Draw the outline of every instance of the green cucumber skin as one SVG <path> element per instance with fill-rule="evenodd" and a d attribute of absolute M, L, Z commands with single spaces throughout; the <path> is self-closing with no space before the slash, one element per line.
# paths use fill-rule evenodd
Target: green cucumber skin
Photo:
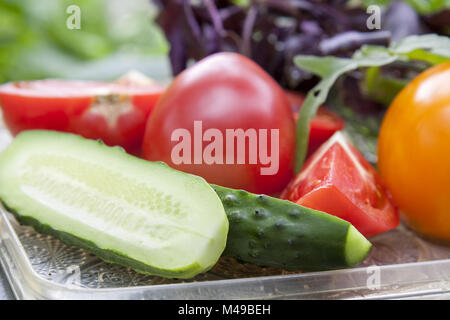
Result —
<path fill-rule="evenodd" d="M 344 268 L 350 266 L 345 258 L 346 240 L 351 224 L 345 221 L 330 215 L 303 207 L 289 201 L 282 200 L 263 195 L 255 195 L 242 190 L 237 190 L 211 185 L 219 197 L 225 209 L 229 224 L 227 242 L 224 255 L 234 257 L 242 262 L 255 264 L 267 267 L 277 267 L 289 270 L 322 270 Z M 157 269 L 133 259 L 122 253 L 101 249 L 93 242 L 53 228 L 29 216 L 22 215 L 3 199 L 5 207 L 12 212 L 21 224 L 31 225 L 39 232 L 49 234 L 70 245 L 81 247 L 90 251 L 106 261 L 122 265 L 143 273 L 172 278 L 189 278 L 196 274 L 187 274 L 185 270 L 171 270 Z M 187 269 L 196 270 L 199 266 L 191 265 Z M 210 265 L 205 271 L 209 269 L 214 265 Z"/>
<path fill-rule="evenodd" d="M 277 199 L 269 196 L 252 194 L 242 190 L 238 190 L 212 185 L 222 202 L 229 221 L 229 229 L 226 248 L 223 255 L 233 257 L 244 263 L 250 263 L 265 267 L 276 267 L 294 271 L 306 271 L 329 270 L 350 267 L 346 261 L 344 252 L 349 223 L 329 215 L 297 205 L 289 201 Z M 6 209 L 13 214 L 19 223 L 31 226 L 38 232 L 50 235 L 68 244 L 86 249 L 105 261 L 131 268 L 141 273 L 153 275 L 158 274 L 164 277 L 177 278 L 177 274 L 173 270 L 169 271 L 154 268 L 119 253 L 99 248 L 91 241 L 79 238 L 71 234 L 56 230 L 31 217 L 23 216 L 3 202 Z M 183 272 L 179 272 L 179 276 L 184 278 Z"/>
<path fill-rule="evenodd" d="M 242 190 L 235 190 L 218 186 L 212 185 L 222 201 L 229 221 L 229 231 L 226 248 L 223 255 L 234 257 L 241 262 L 254 264 L 265 267 L 278 267 L 287 270 L 318 271 L 345 268 L 350 266 L 345 257 L 345 250 L 347 235 L 352 224 L 336 217 L 298 205 L 292 202 L 263 195 L 252 194 Z"/>
<path fill-rule="evenodd" d="M 209 199 L 214 198 L 223 214 L 223 221 L 227 223 L 218 232 L 217 236 L 213 238 L 218 248 L 222 247 L 220 252 L 214 252 L 214 257 L 207 256 L 208 264 L 201 264 L 193 258 L 191 263 L 178 267 L 165 268 L 164 266 L 157 266 L 132 258 L 128 251 L 122 251 L 100 246 L 90 238 L 80 236 L 55 227 L 52 223 L 42 221 L 34 216 L 34 208 L 27 207 L 27 212 L 23 211 L 23 205 L 18 199 L 18 190 L 11 191 L 11 184 L 2 177 L 0 187 L 3 188 L 0 201 L 9 212 L 13 214 L 18 222 L 23 225 L 28 225 L 34 228 L 37 232 L 51 235 L 67 244 L 79 247 L 91 252 L 106 262 L 118 264 L 144 274 L 172 278 L 187 279 L 208 271 L 214 266 L 225 246 L 228 229 L 228 221 L 220 201 L 212 188 L 202 178 L 184 173 L 178 172 L 186 178 L 191 175 L 192 182 L 198 184 L 202 181 L 202 188 L 210 190 Z M 17 142 L 14 151 L 5 149 L 0 158 L 0 170 L 14 170 L 15 168 L 10 158 L 14 153 L 20 160 L 22 153 L 16 154 L 17 149 L 26 148 L 28 141 L 34 145 L 42 143 L 44 145 L 52 140 L 45 141 L 53 136 L 64 140 L 67 144 L 74 143 L 88 143 L 84 146 L 87 153 L 92 148 L 98 150 L 102 149 L 108 152 L 108 157 L 121 158 L 116 161 L 129 161 L 139 162 L 141 166 L 145 166 L 149 162 L 129 155 L 122 148 L 105 146 L 101 141 L 94 141 L 71 134 L 39 130 L 31 130 L 21 134 L 21 144 L 19 148 Z M 175 170 L 168 167 L 164 162 L 152 162 L 154 169 L 170 170 L 175 174 Z M 25 151 L 24 157 L 28 156 Z"/>
<path fill-rule="evenodd" d="M 158 268 L 154 268 L 150 266 L 117 252 L 100 248 L 94 243 L 95 242 L 80 238 L 66 232 L 56 230 L 49 225 L 40 223 L 38 220 L 28 216 L 23 216 L 13 209 L 7 206 L 6 202 L 2 202 L 6 210 L 12 214 L 21 225 L 31 226 L 35 230 L 40 233 L 49 235 L 69 245 L 81 248 L 87 250 L 106 262 L 120 265 L 124 267 L 130 268 L 142 274 L 155 275 L 168 278 L 188 278 L 192 276 L 186 275 L 185 271 L 181 271 L 177 272 L 172 270 L 165 270 Z M 194 269 L 198 268 L 198 265 L 192 265 Z"/>

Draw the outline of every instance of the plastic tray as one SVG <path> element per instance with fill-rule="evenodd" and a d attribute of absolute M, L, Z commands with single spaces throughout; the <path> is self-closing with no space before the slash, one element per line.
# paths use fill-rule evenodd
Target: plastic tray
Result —
<path fill-rule="evenodd" d="M 222 258 L 212 270 L 188 281 L 172 280 L 143 275 L 123 267 L 106 263 L 95 256 L 81 249 L 67 245 L 49 236 L 37 233 L 30 227 L 20 226 L 10 214 L 0 207 L 0 262 L 17 299 L 218 299 L 392 299 L 425 298 L 450 299 L 450 247 L 440 246 L 423 240 L 403 226 L 370 239 L 374 246 L 366 260 L 358 267 L 349 269 L 310 273 L 293 273 L 278 269 L 262 268 L 248 264 L 240 264 L 229 258 Z M 11 138 L 3 128 L 0 132 L 0 151 L 8 144 Z"/>

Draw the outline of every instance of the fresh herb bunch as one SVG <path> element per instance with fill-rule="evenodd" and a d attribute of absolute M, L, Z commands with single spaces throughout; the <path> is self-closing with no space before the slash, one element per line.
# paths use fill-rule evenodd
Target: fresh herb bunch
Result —
<path fill-rule="evenodd" d="M 393 1 L 301 0 L 165 0 L 151 0 L 159 9 L 157 22 L 162 28 L 171 47 L 170 56 L 173 74 L 176 75 L 185 69 L 191 61 L 197 61 L 213 53 L 223 51 L 232 51 L 241 53 L 253 59 L 278 81 L 283 87 L 303 91 L 310 89 L 319 80 L 310 73 L 300 69 L 294 64 L 293 59 L 298 54 L 306 55 L 350 57 L 355 50 L 366 44 L 388 45 L 392 39 L 397 41 L 408 35 L 435 32 L 441 33 L 448 31 L 448 11 L 442 11 L 446 4 L 424 8 L 420 11 L 414 1 L 404 2 Z M 383 5 L 382 30 L 367 30 L 367 20 L 370 15 L 366 11 L 366 7 L 372 4 Z"/>
<path fill-rule="evenodd" d="M 330 102 L 327 95 L 333 86 L 342 88 L 341 102 L 333 105 L 347 105 L 351 110 L 340 109 L 347 112 L 346 119 L 352 123 L 363 122 L 361 117 L 374 119 L 374 129 L 366 128 L 375 145 L 377 123 L 387 106 L 408 81 L 429 66 L 450 60 L 450 8 L 449 0 L 433 0 L 427 4 L 420 1 L 404 1 L 334 0 L 330 1 L 312 0 L 307 1 L 299 0 L 200 0 L 196 1 L 180 0 L 152 0 L 159 8 L 157 22 L 162 28 L 170 45 L 170 59 L 174 76 L 184 70 L 189 64 L 216 52 L 229 51 L 239 52 L 253 59 L 275 78 L 279 84 L 288 89 L 308 92 L 297 123 L 297 142 L 296 171 L 300 170 L 305 160 L 308 141 L 309 124 L 321 104 Z M 369 31 L 367 27 L 368 14 L 365 8 L 374 4 L 382 7 L 382 30 Z"/>
<path fill-rule="evenodd" d="M 370 32 L 366 29 L 367 12 L 361 8 L 349 8 L 344 1 L 337 0 L 331 1 L 298 1 L 272 0 L 242 1 L 224 0 L 216 1 L 208 0 L 194 1 L 172 0 L 164 1 L 154 0 L 160 10 L 156 21 L 162 28 L 171 46 L 170 57 L 174 76 L 186 68 L 190 60 L 196 61 L 215 52 L 230 51 L 238 52 L 250 57 L 274 77 L 281 85 L 292 89 L 311 81 L 311 74 L 300 70 L 293 63 L 294 56 L 301 54 L 319 55 L 342 54 L 349 54 L 363 44 L 387 44 L 390 34 L 382 31 Z"/>
<path fill-rule="evenodd" d="M 320 105 L 327 101 L 330 91 L 338 79 L 351 72 L 363 69 L 375 72 L 380 68 L 388 66 L 399 62 L 404 63 L 425 63 L 429 65 L 437 64 L 450 61 L 450 38 L 445 36 L 439 36 L 435 34 L 415 36 L 409 36 L 398 42 L 393 43 L 387 47 L 382 46 L 366 45 L 354 52 L 351 58 L 342 58 L 330 56 L 322 57 L 307 55 L 299 55 L 295 57 L 294 61 L 299 68 L 313 73 L 321 78 L 320 82 L 313 88 L 308 93 L 300 111 L 299 118 L 297 122 L 297 138 L 296 171 L 300 171 L 305 161 L 308 144 L 309 130 L 309 123 L 314 117 Z"/>

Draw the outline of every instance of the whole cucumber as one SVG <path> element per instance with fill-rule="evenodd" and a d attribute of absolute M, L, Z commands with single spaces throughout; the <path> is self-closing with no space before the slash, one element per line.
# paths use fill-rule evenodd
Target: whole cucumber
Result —
<path fill-rule="evenodd" d="M 160 163 L 153 163 L 133 157 L 120 150 L 70 134 L 45 131 L 30 131 L 20 134 L 0 157 L 0 198 L 4 205 L 13 212 L 21 223 L 33 225 L 40 232 L 49 233 L 68 243 L 86 248 L 106 260 L 128 266 L 138 271 L 168 277 L 189 278 L 212 267 L 226 245 L 224 254 L 236 258 L 240 261 L 270 267 L 279 267 L 288 270 L 321 270 L 342 268 L 359 264 L 370 250 L 371 244 L 350 223 L 325 213 L 303 207 L 289 201 L 208 184 L 201 178 L 176 171 Z"/>
<path fill-rule="evenodd" d="M 218 186 L 212 185 L 222 202 L 229 221 L 229 232 L 224 255 L 233 257 L 242 262 L 251 263 L 267 267 L 278 267 L 288 270 L 303 270 L 301 271 L 336 269 L 352 266 L 360 263 L 367 256 L 372 244 L 355 228 L 348 222 L 334 216 L 298 205 L 292 202 L 263 195 L 257 195 L 241 190 L 235 190 Z"/>

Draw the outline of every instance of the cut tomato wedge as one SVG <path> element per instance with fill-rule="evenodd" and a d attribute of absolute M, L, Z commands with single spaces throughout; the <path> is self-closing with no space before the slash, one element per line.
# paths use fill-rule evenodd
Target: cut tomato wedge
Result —
<path fill-rule="evenodd" d="M 128 152 L 136 155 L 140 154 L 146 121 L 164 90 L 163 86 L 153 82 L 137 82 L 132 79 L 115 82 L 102 82 L 49 79 L 45 80 L 27 81 L 8 83 L 0 86 L 0 102 L 3 112 L 4 121 L 11 134 L 16 135 L 22 131 L 32 129 L 43 129 L 70 132 L 78 134 L 90 139 L 101 139 L 104 143 L 112 146 L 117 145 L 122 147 Z"/>
<path fill-rule="evenodd" d="M 375 170 L 364 158 L 355 147 L 351 145 L 341 132 L 337 132 L 310 157 L 302 170 L 283 192 L 281 197 L 307 207 L 325 212 L 334 215 L 351 223 L 366 237 L 370 237 L 397 227 L 399 223 L 399 214 L 388 193 Z"/>
<path fill-rule="evenodd" d="M 345 121 L 340 116 L 323 106 L 319 108 L 319 109 L 316 115 L 310 123 L 310 132 L 308 148 L 308 156 L 312 154 L 315 151 L 335 133 L 343 129 L 345 125 Z M 305 96 L 299 93 L 290 91 L 285 91 L 292 108 L 296 121 L 298 118 L 299 111 L 305 99 Z"/>

